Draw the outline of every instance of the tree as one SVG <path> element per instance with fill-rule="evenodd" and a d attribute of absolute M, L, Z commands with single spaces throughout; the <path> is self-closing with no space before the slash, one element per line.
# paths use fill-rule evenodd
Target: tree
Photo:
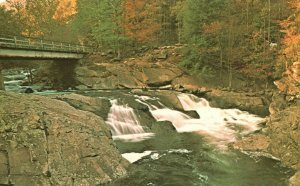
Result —
<path fill-rule="evenodd" d="M 76 14 L 77 10 L 77 1 L 75 0 L 61 0 L 57 2 L 59 3 L 58 4 L 56 10 L 53 16 L 54 19 L 65 22 L 68 22 L 70 18 Z"/>
<path fill-rule="evenodd" d="M 159 12 L 159 8 L 158 3 L 156 0 L 150 2 L 147 0 L 142 0 L 138 1 L 134 0 L 124 0 L 123 3 L 124 14 L 123 15 L 124 19 L 124 23 L 123 24 L 125 33 L 128 37 L 133 39 L 138 42 L 145 43 L 152 43 L 157 41 L 157 37 L 156 37 L 161 25 L 159 25 L 158 20 L 159 20 L 157 16 Z"/>
<path fill-rule="evenodd" d="M 20 24 L 18 24 L 18 22 L 15 16 L 15 11 L 13 10 L 9 10 L 4 7 L 5 6 L 0 6 L 0 35 L 18 35 L 20 34 L 22 29 Z"/>

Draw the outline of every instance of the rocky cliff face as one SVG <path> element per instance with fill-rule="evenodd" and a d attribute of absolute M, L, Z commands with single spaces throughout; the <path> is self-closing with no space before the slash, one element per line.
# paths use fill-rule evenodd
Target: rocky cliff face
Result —
<path fill-rule="evenodd" d="M 102 118 L 90 112 L 78 110 L 64 102 L 44 97 L 0 92 L 0 185 L 94 185 L 106 183 L 116 178 L 126 175 L 126 169 L 128 162 L 121 157 L 113 142 L 108 128 Z"/>
<path fill-rule="evenodd" d="M 300 101 L 295 101 L 291 103 L 286 102 L 283 95 L 278 94 L 273 96 L 273 101 L 270 107 L 270 111 L 271 115 L 267 124 L 269 128 L 268 133 L 271 140 L 270 146 L 270 150 L 273 154 L 281 159 L 284 163 L 297 169 L 300 169 L 300 119 Z"/>
<path fill-rule="evenodd" d="M 270 144 L 269 149 L 271 153 L 280 158 L 285 164 L 294 168 L 299 171 L 291 180 L 291 185 L 300 185 L 300 150 L 300 102 L 299 98 L 300 88 L 300 62 L 294 62 L 287 70 L 283 75 L 283 78 L 275 82 L 275 84 L 280 91 L 280 93 L 273 96 L 273 99 L 269 109 L 271 114 L 268 123 L 268 134 L 270 137 Z"/>
<path fill-rule="evenodd" d="M 294 62 L 292 66 L 291 65 L 283 75 L 283 78 L 275 82 L 275 84 L 280 91 L 287 94 L 288 95 L 295 95 L 300 93 L 300 62 Z"/>
<path fill-rule="evenodd" d="M 270 139 L 269 151 L 274 155 L 279 158 L 287 165 L 299 171 L 297 172 L 293 178 L 291 178 L 291 185 L 296 186 L 300 184 L 300 148 L 300 100 L 296 99 L 288 101 L 286 95 L 282 94 L 275 94 L 273 98 L 272 102 L 270 106 L 270 112 L 271 114 L 267 123 L 268 129 L 267 133 Z"/>

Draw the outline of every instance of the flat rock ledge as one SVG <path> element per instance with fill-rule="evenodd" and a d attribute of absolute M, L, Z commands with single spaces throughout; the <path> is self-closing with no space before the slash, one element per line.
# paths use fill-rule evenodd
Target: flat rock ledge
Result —
<path fill-rule="evenodd" d="M 99 185 L 107 183 L 117 178 L 123 177 L 127 174 L 126 169 L 129 164 L 126 160 L 122 158 L 115 146 L 110 134 L 109 129 L 104 122 L 102 118 L 90 112 L 78 110 L 66 103 L 61 101 L 39 96 L 9 93 L 0 91 L 0 179 L 0 185 L 29 185 L 33 186 L 38 185 Z"/>

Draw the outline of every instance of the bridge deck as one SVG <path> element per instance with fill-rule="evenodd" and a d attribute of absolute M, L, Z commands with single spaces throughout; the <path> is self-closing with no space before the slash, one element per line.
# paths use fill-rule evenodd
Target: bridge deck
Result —
<path fill-rule="evenodd" d="M 29 38 L 5 37 L 0 37 L 0 58 L 21 58 L 44 59 L 79 59 L 83 57 L 87 53 L 91 52 L 91 48 L 87 47 L 83 45 L 77 45 L 66 43 L 42 40 L 40 40 Z"/>

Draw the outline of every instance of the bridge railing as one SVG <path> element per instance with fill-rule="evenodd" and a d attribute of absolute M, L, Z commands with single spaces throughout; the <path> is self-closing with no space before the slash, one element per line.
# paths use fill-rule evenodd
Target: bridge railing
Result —
<path fill-rule="evenodd" d="M 53 51 L 61 52 L 80 53 L 88 53 L 92 51 L 92 49 L 93 48 L 82 45 L 76 45 L 67 43 L 57 42 L 45 40 L 41 40 L 29 38 L 6 37 L 5 37 L 0 37 L 0 47 L 9 48 L 23 49 L 32 50 Z"/>

